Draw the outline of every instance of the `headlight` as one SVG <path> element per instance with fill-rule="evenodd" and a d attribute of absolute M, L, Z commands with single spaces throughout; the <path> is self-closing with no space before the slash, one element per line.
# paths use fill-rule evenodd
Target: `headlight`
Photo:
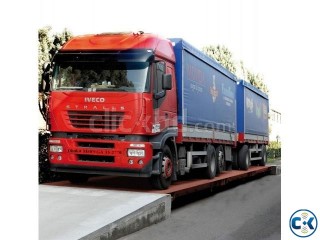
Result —
<path fill-rule="evenodd" d="M 50 152 L 63 152 L 63 147 L 58 145 L 50 145 Z"/>
<path fill-rule="evenodd" d="M 145 155 L 145 150 L 143 149 L 128 149 L 127 154 L 129 157 L 144 157 Z"/>

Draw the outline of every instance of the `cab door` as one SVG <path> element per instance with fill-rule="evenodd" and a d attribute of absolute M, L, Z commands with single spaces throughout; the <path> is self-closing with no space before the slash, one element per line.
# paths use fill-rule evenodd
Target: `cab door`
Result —
<path fill-rule="evenodd" d="M 163 91 L 165 91 L 165 95 L 158 99 L 154 99 L 154 122 L 152 132 L 154 133 L 161 132 L 169 127 L 177 127 L 177 99 L 176 90 L 175 75 L 173 65 L 169 63 L 163 61 L 155 62 L 155 68 L 154 94 L 160 93 Z M 170 90 L 163 90 L 163 74 L 171 74 L 172 80 L 172 87 Z"/>

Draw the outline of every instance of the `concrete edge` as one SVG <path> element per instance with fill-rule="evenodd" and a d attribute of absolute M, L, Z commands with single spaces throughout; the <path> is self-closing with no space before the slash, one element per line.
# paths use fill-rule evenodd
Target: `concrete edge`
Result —
<path fill-rule="evenodd" d="M 270 165 L 271 169 L 271 170 L 270 174 L 273 175 L 280 175 L 281 173 L 281 166 L 279 165 Z"/>
<path fill-rule="evenodd" d="M 81 238 L 81 240 L 115 240 L 135 232 L 140 230 L 151 225 L 158 223 L 170 217 L 171 211 L 171 195 L 164 195 L 164 196 L 147 205 L 146 205 L 124 217 L 97 230 Z"/>

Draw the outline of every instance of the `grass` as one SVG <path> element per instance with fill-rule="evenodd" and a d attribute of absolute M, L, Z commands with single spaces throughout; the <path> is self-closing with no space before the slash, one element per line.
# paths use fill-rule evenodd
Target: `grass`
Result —
<path fill-rule="evenodd" d="M 281 157 L 277 157 L 279 158 L 268 158 L 267 161 L 269 163 L 275 163 L 277 161 L 281 161 Z"/>

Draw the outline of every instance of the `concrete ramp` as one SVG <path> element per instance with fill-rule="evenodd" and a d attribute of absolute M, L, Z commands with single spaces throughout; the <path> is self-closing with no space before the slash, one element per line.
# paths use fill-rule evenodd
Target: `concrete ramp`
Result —
<path fill-rule="evenodd" d="M 119 238 L 166 219 L 170 216 L 171 210 L 171 196 L 166 194 L 145 193 L 82 188 L 78 187 L 65 187 L 59 186 L 39 185 L 39 240 L 74 240 L 79 239 L 102 240 L 106 239 L 111 240 Z"/>

